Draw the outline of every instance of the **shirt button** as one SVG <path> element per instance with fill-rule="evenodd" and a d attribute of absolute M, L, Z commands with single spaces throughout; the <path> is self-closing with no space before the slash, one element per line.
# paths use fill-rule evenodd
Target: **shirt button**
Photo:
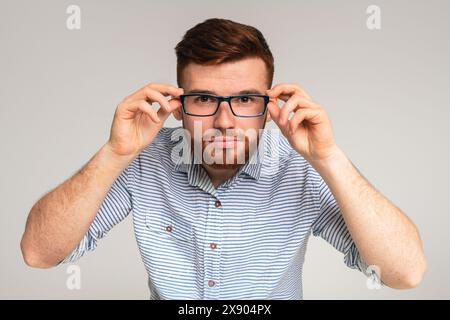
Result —
<path fill-rule="evenodd" d="M 218 200 L 215 201 L 215 206 L 216 208 L 220 208 L 221 206 L 221 202 Z"/>
<path fill-rule="evenodd" d="M 214 250 L 215 249 L 217 248 L 217 244 L 215 243 L 210 243 L 210 248 Z"/>
<path fill-rule="evenodd" d="M 165 229 L 167 232 L 172 232 L 172 226 L 168 225 L 170 226 L 166 226 Z"/>
<path fill-rule="evenodd" d="M 215 281 L 213 280 L 209 280 L 208 282 L 208 286 L 211 287 L 215 286 Z"/>

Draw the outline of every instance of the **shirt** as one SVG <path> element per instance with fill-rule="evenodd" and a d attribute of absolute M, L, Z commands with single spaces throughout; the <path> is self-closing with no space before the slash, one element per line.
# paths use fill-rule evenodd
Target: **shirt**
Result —
<path fill-rule="evenodd" d="M 180 141 L 172 138 L 178 128 L 163 127 L 150 144 L 133 160 L 112 185 L 88 231 L 75 250 L 64 259 L 61 263 L 73 263 L 87 252 L 95 249 L 99 241 L 115 226 L 132 212 L 135 236 L 147 273 L 151 299 L 303 299 L 302 282 L 302 272 L 308 240 L 311 234 L 322 238 L 344 254 L 344 263 L 349 267 L 366 273 L 370 269 L 363 260 L 347 228 L 339 207 L 329 188 L 320 175 L 300 154 L 295 151 L 278 129 L 264 129 L 260 141 L 261 161 L 247 161 L 235 175 L 216 189 L 201 164 L 173 160 L 173 156 L 178 150 Z"/>

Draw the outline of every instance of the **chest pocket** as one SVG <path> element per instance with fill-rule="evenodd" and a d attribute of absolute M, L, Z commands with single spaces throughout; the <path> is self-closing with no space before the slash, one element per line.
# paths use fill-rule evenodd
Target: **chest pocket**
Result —
<path fill-rule="evenodd" d="M 162 239 L 170 239 L 178 241 L 187 243 L 192 241 L 193 237 L 193 230 L 191 221 L 177 212 L 173 212 L 167 209 L 162 209 L 156 210 L 148 209 L 146 212 L 145 222 L 146 220 L 146 227 L 153 233 Z"/>

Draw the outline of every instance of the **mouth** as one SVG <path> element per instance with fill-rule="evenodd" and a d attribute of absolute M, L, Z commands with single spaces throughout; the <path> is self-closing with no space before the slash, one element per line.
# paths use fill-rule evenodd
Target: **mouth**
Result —
<path fill-rule="evenodd" d="M 232 148 L 236 146 L 238 141 L 242 141 L 235 136 L 222 136 L 218 137 L 215 137 L 210 143 L 214 145 L 215 148 Z"/>

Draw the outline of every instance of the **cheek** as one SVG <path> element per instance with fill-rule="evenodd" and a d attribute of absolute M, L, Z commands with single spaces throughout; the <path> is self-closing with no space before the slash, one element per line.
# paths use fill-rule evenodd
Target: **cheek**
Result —
<path fill-rule="evenodd" d="M 210 118 L 189 117 L 184 119 L 184 128 L 189 131 L 192 140 L 199 141 L 201 141 L 204 134 L 208 129 L 214 129 L 213 122 Z"/>
<path fill-rule="evenodd" d="M 183 121 L 185 129 L 187 129 L 191 132 L 193 133 L 196 127 L 198 131 L 200 128 L 203 133 L 204 129 L 204 128 L 208 128 L 211 127 L 210 120 L 211 119 L 206 118 L 187 116 L 185 116 Z"/>
<path fill-rule="evenodd" d="M 258 117 L 260 118 L 253 118 L 243 119 L 238 123 L 237 124 L 239 129 L 252 134 L 258 134 L 259 132 L 263 127 L 264 123 L 264 118 L 262 117 Z"/>
<path fill-rule="evenodd" d="M 214 127 L 214 118 L 210 117 L 206 118 L 194 117 L 189 116 L 184 118 L 183 124 L 185 129 L 188 130 L 193 140 L 197 141 L 201 140 L 206 131 L 210 129 L 219 129 Z M 245 134 L 253 137 L 253 135 L 258 135 L 263 127 L 265 121 L 264 117 L 257 118 L 239 119 L 236 123 L 235 127 L 229 129 L 231 130 L 235 129 L 244 131 Z M 199 135 L 197 139 L 196 134 Z"/>

